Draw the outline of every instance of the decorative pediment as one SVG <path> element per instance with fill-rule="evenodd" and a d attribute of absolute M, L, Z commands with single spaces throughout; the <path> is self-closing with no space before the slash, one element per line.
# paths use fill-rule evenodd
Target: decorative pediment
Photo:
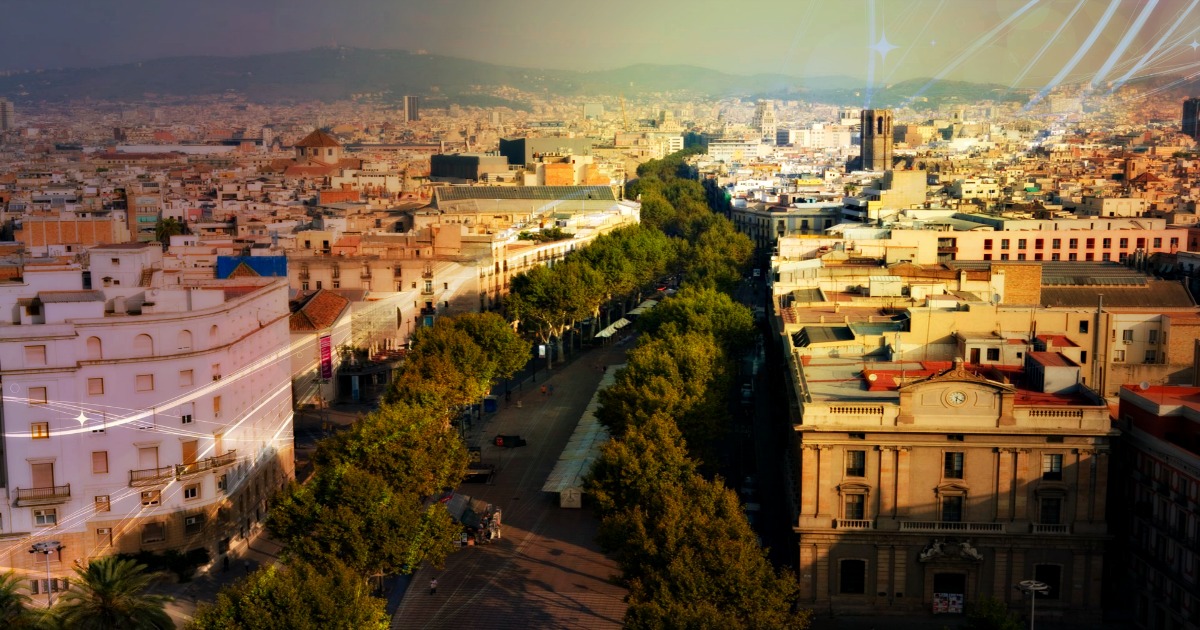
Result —
<path fill-rule="evenodd" d="M 918 560 L 923 563 L 934 561 L 956 561 L 979 562 L 983 560 L 983 555 L 971 543 L 970 538 L 960 541 L 953 538 L 947 539 L 935 538 L 919 553 Z"/>
<path fill-rule="evenodd" d="M 870 485 L 862 482 L 852 481 L 842 483 L 838 487 L 838 492 L 841 494 L 869 494 L 871 487 Z"/>
<path fill-rule="evenodd" d="M 955 481 L 943 483 L 936 488 L 935 491 L 938 496 L 965 495 L 970 491 L 964 483 Z"/>
<path fill-rule="evenodd" d="M 968 370 L 963 362 L 957 360 L 952 367 L 944 371 L 907 384 L 899 388 L 899 392 L 927 387 L 934 384 L 967 383 L 986 386 L 1003 392 L 1016 392 L 1015 388 L 1009 385 L 992 380 Z"/>

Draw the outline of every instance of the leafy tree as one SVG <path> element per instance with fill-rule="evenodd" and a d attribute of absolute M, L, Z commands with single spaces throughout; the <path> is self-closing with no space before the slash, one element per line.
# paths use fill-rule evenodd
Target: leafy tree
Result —
<path fill-rule="evenodd" d="M 531 351 L 531 344 L 517 335 L 512 327 L 500 315 L 493 313 L 466 313 L 453 318 L 454 325 L 461 331 L 466 334 L 482 349 L 487 360 L 494 365 L 492 372 L 495 378 L 510 378 L 522 369 L 529 360 Z"/>
<path fill-rule="evenodd" d="M 673 419 L 663 414 L 655 414 L 639 425 L 628 427 L 622 439 L 606 441 L 586 479 L 588 495 L 592 498 L 598 513 L 602 516 L 645 502 L 665 484 L 680 484 L 688 477 L 696 473 L 696 465 L 687 455 L 686 445 Z"/>
<path fill-rule="evenodd" d="M 401 489 L 422 500 L 434 496 L 446 488 L 456 487 L 465 476 L 469 459 L 462 441 L 444 417 L 435 416 L 424 408 L 393 402 L 357 420 L 348 430 L 322 440 L 314 459 L 317 466 L 331 468 L 351 464 L 364 471 L 381 477 L 393 488 Z"/>
<path fill-rule="evenodd" d="M 519 322 L 521 327 L 540 341 L 547 344 L 554 340 L 558 342 L 560 359 L 562 355 L 562 337 L 575 323 L 592 315 L 597 311 L 604 296 L 603 276 L 598 271 L 577 258 L 572 258 L 552 267 L 537 266 L 515 277 L 511 284 L 511 291 L 506 302 L 509 316 Z"/>
<path fill-rule="evenodd" d="M 722 293 L 710 287 L 699 288 L 692 286 L 687 286 L 672 298 L 662 301 L 656 308 L 641 316 L 638 322 L 639 329 L 645 334 L 655 335 L 668 326 L 674 333 L 706 333 L 719 340 L 728 353 L 743 348 L 753 341 L 755 331 L 753 315 L 747 307 L 734 301 L 728 294 Z"/>
<path fill-rule="evenodd" d="M 11 571 L 10 571 L 0 575 L 0 627 L 13 630 L 23 630 L 43 627 L 43 620 L 39 613 L 30 608 L 31 598 L 22 591 L 21 580 Z"/>
<path fill-rule="evenodd" d="M 63 625 L 74 630 L 157 630 L 174 629 L 174 623 L 163 608 L 170 598 L 162 595 L 147 594 L 146 591 L 158 576 L 146 571 L 146 566 L 129 559 L 107 557 L 89 562 L 86 567 L 75 568 L 77 579 L 71 582 L 69 589 L 60 599 L 53 612 Z"/>
<path fill-rule="evenodd" d="M 385 398 L 385 402 L 407 401 L 444 414 L 480 399 L 486 394 L 495 375 L 496 366 L 487 356 L 484 350 L 455 325 L 453 318 L 440 318 L 430 327 L 423 327 L 414 332 L 410 342 L 410 349 L 396 381 Z"/>
<path fill-rule="evenodd" d="M 213 603 L 201 605 L 188 629 L 196 630 L 385 630 L 390 622 L 385 610 L 386 602 L 371 595 L 367 581 L 339 561 L 318 567 L 304 563 L 294 563 L 282 567 L 268 566 L 221 590 Z"/>
<path fill-rule="evenodd" d="M 729 293 L 741 280 L 753 254 L 753 243 L 745 235 L 738 233 L 731 223 L 723 217 L 711 214 L 702 221 L 707 224 L 692 243 L 685 244 L 681 252 L 685 276 L 689 283 L 716 288 Z"/>
<path fill-rule="evenodd" d="M 983 597 L 969 606 L 967 613 L 967 625 L 972 630 L 1021 630 L 1022 626 L 1008 608 L 1007 604 L 1000 600 L 992 597 Z"/>
<path fill-rule="evenodd" d="M 396 488 L 380 475 L 363 470 L 351 463 L 333 467 L 319 467 L 310 482 L 304 485 L 292 483 L 277 497 L 268 518 L 268 529 L 275 538 L 285 545 L 287 556 L 321 566 L 339 560 L 363 576 L 411 572 L 425 562 L 439 567 L 452 550 L 460 530 L 440 503 L 426 504 L 423 498 L 406 489 Z"/>
<path fill-rule="evenodd" d="M 724 394 L 729 388 L 729 378 L 723 353 L 711 336 L 696 333 L 644 338 L 628 355 L 626 367 L 617 372 L 615 383 L 600 394 L 601 407 L 597 415 L 616 437 L 623 435 L 628 426 L 641 424 L 656 414 L 663 414 L 675 420 L 693 455 L 707 451 L 727 416 L 724 403 Z"/>

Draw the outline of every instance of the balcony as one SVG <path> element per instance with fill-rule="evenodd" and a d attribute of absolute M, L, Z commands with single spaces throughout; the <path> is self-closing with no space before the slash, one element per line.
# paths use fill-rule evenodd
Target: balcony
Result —
<path fill-rule="evenodd" d="M 1034 523 L 1031 528 L 1031 533 L 1042 535 L 1064 535 L 1071 534 L 1070 525 L 1064 524 L 1038 524 Z"/>
<path fill-rule="evenodd" d="M 954 522 L 932 521 L 901 521 L 899 531 L 920 532 L 953 533 L 994 533 L 1001 534 L 1005 532 L 1004 523 L 982 522 Z"/>
<path fill-rule="evenodd" d="M 224 454 L 217 456 L 211 457 L 195 462 L 175 466 L 175 476 L 181 478 L 198 474 L 230 465 L 236 462 L 236 451 L 232 450 Z"/>
<path fill-rule="evenodd" d="M 155 468 L 130 470 L 130 487 L 158 485 L 172 480 L 175 476 L 175 466 L 164 466 Z"/>
<path fill-rule="evenodd" d="M 71 498 L 70 484 L 23 489 L 19 488 L 15 489 L 16 497 L 16 505 L 19 507 L 62 503 L 67 501 Z"/>
<path fill-rule="evenodd" d="M 873 520 L 867 519 L 835 519 L 834 524 L 834 529 L 843 530 L 870 530 L 874 529 L 874 524 Z"/>

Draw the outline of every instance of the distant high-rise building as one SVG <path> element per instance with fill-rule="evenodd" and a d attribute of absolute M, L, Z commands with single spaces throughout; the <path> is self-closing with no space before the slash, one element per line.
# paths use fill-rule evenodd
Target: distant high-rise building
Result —
<path fill-rule="evenodd" d="M 774 142 L 776 135 L 776 121 L 773 101 L 767 100 L 759 102 L 751 125 L 760 131 L 760 138 L 767 139 Z"/>
<path fill-rule="evenodd" d="M 1185 100 L 1183 104 L 1182 121 L 1182 133 L 1196 139 L 1200 139 L 1200 97 L 1194 97 Z"/>
<path fill-rule="evenodd" d="M 861 120 L 861 136 L 862 140 L 861 161 L 861 169 L 869 171 L 884 171 L 892 168 L 893 148 L 893 124 L 891 111 L 884 109 L 867 109 L 862 111 Z"/>
<path fill-rule="evenodd" d="M 15 115 L 14 104 L 6 99 L 0 97 L 0 132 L 15 128 Z"/>
<path fill-rule="evenodd" d="M 404 106 L 405 120 L 409 122 L 419 121 L 419 97 L 415 96 L 404 96 Z"/>

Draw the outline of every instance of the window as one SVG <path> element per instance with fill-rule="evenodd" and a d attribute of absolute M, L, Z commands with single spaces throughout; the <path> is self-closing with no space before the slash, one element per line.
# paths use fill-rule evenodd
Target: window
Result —
<path fill-rule="evenodd" d="M 1042 497 L 1039 502 L 1039 512 L 1038 516 L 1040 524 L 1057 525 L 1062 523 L 1062 515 L 1063 499 L 1060 497 Z"/>
<path fill-rule="evenodd" d="M 1136 238 L 1135 244 L 1136 248 L 1140 249 L 1144 249 L 1146 244 L 1146 238 Z"/>
<path fill-rule="evenodd" d="M 216 363 L 211 365 L 212 380 L 215 381 L 222 379 L 222 372 L 220 363 Z"/>
<path fill-rule="evenodd" d="M 190 500 L 199 498 L 200 494 L 200 488 L 199 484 L 192 484 L 185 487 L 183 491 L 183 498 L 186 500 Z"/>
<path fill-rule="evenodd" d="M 1130 328 L 1122 331 L 1122 340 L 1127 343 L 1131 343 L 1133 340 L 1133 332 Z"/>
<path fill-rule="evenodd" d="M 301 287 L 302 291 L 309 291 L 310 287 L 309 282 L 306 281 L 301 283 Z"/>
<path fill-rule="evenodd" d="M 996 361 L 1000 360 L 1000 352 L 999 348 L 986 348 L 986 360 L 991 361 Z"/>
<path fill-rule="evenodd" d="M 1095 239 L 1093 238 L 1088 238 L 1085 240 L 1086 248 L 1089 249 L 1094 249 L 1095 247 Z"/>
<path fill-rule="evenodd" d="M 191 424 L 193 421 L 193 417 L 191 413 L 187 414 L 183 414 L 180 416 L 181 420 L 181 424 Z"/>
<path fill-rule="evenodd" d="M 134 338 L 133 347 L 133 352 L 135 356 L 152 356 L 154 352 L 152 339 L 149 335 L 141 334 Z"/>
<path fill-rule="evenodd" d="M 212 401 L 213 413 L 214 418 L 219 418 L 221 411 L 221 396 L 214 396 Z"/>
<path fill-rule="evenodd" d="M 866 590 L 866 561 L 859 559 L 844 559 L 839 562 L 839 594 L 865 594 Z"/>
<path fill-rule="evenodd" d="M 112 546 L 113 542 L 112 535 L 112 528 L 96 528 L 96 542 L 98 546 Z"/>
<path fill-rule="evenodd" d="M 984 239 L 983 244 L 983 249 L 986 250 L 991 250 L 993 247 L 993 240 L 991 239 Z"/>
<path fill-rule="evenodd" d="M 1000 254 L 1000 259 L 1001 261 L 1005 261 L 1009 260 L 1009 254 L 1005 253 L 1001 253 L 1003 254 Z"/>
<path fill-rule="evenodd" d="M 847 435 L 849 439 L 862 440 L 866 440 L 866 434 L 863 432 L 849 432 Z"/>
<path fill-rule="evenodd" d="M 949 495 L 942 497 L 941 504 L 941 522 L 961 522 L 963 518 L 964 495 Z"/>
<path fill-rule="evenodd" d="M 1158 342 L 1158 330 L 1153 329 L 1148 331 L 1148 343 L 1154 344 Z"/>
<path fill-rule="evenodd" d="M 1129 244 L 1129 242 L 1128 238 L 1120 238 L 1118 242 L 1119 249 L 1120 248 L 1128 248 Z"/>
<path fill-rule="evenodd" d="M 1055 564 L 1036 564 L 1034 567 L 1034 579 L 1043 583 L 1049 587 L 1040 597 L 1047 599 L 1059 599 L 1061 590 L 1061 580 L 1062 566 Z"/>
<path fill-rule="evenodd" d="M 944 455 L 944 477 L 948 479 L 962 479 L 964 470 L 964 452 L 946 452 Z"/>
<path fill-rule="evenodd" d="M 1102 248 L 1111 248 L 1112 244 L 1112 239 L 1110 238 L 1103 238 L 1101 242 L 1102 244 Z"/>
<path fill-rule="evenodd" d="M 323 284 L 321 280 L 317 280 L 315 283 L 316 289 L 319 290 L 323 288 Z"/>
<path fill-rule="evenodd" d="M 46 404 L 48 399 L 47 396 L 47 387 L 30 387 L 28 390 L 28 400 L 30 405 Z"/>
<path fill-rule="evenodd" d="M 1161 248 L 1162 246 L 1162 238 L 1158 237 L 1152 239 L 1152 247 L 1155 248 Z"/>
<path fill-rule="evenodd" d="M 188 369 L 179 371 L 179 385 L 182 387 L 189 387 L 193 385 L 194 379 L 193 370 Z"/>
<path fill-rule="evenodd" d="M 226 491 L 228 487 L 228 482 L 226 474 L 222 474 L 217 478 L 216 483 L 217 490 L 222 491 Z"/>
<path fill-rule="evenodd" d="M 178 336 L 177 341 L 178 350 L 183 351 L 192 351 L 192 333 L 188 330 L 181 330 Z"/>
<path fill-rule="evenodd" d="M 1079 333 L 1083 334 L 1087 334 L 1089 331 L 1089 324 L 1088 320 L 1080 320 L 1078 325 L 1078 329 Z"/>
<path fill-rule="evenodd" d="M 1179 245 L 1179 240 L 1176 236 L 1169 239 L 1169 245 L 1172 250 L 1177 249 Z"/>
<path fill-rule="evenodd" d="M 102 359 L 102 341 L 97 337 L 89 337 L 86 342 L 86 355 L 88 360 L 98 360 Z"/>
<path fill-rule="evenodd" d="M 31 424 L 31 435 L 32 439 L 47 439 L 50 437 L 49 426 L 48 422 L 35 422 Z"/>
<path fill-rule="evenodd" d="M 1027 245 L 1027 239 L 1018 239 L 1017 244 L 1017 248 L 1020 249 L 1026 249 Z"/>
<path fill-rule="evenodd" d="M 201 533 L 203 530 L 205 519 L 204 514 L 198 514 L 185 517 L 184 524 L 185 535 L 192 535 Z"/>
<path fill-rule="evenodd" d="M 94 505 L 96 512 L 109 512 L 111 509 L 111 500 L 109 495 L 94 495 Z"/>
<path fill-rule="evenodd" d="M 1000 249 L 1004 249 L 1006 250 L 1010 248 L 1010 240 L 1008 239 L 1001 239 L 1000 244 Z"/>
<path fill-rule="evenodd" d="M 1059 261 L 1060 259 L 1060 254 L 1058 253 L 1052 253 L 1051 256 L 1051 261 Z"/>
<path fill-rule="evenodd" d="M 107 451 L 94 451 L 92 454 L 92 470 L 93 474 L 106 474 L 109 472 Z"/>
<path fill-rule="evenodd" d="M 47 364 L 46 355 L 46 345 L 33 345 L 24 347 L 25 357 L 25 362 L 26 366 L 43 366 Z"/>
<path fill-rule="evenodd" d="M 33 518 L 35 526 L 45 527 L 57 525 L 57 508 L 39 508 L 33 510 Z"/>
<path fill-rule="evenodd" d="M 1125 357 L 1126 355 L 1125 350 L 1122 350 L 1114 350 L 1114 354 L 1113 361 L 1116 363 L 1120 363 L 1125 362 Z"/>
<path fill-rule="evenodd" d="M 1069 239 L 1068 244 L 1069 249 L 1077 249 L 1078 247 L 1078 239 L 1076 238 L 1073 238 Z"/>
<path fill-rule="evenodd" d="M 141 492 L 141 504 L 144 506 L 158 506 L 161 502 L 161 490 L 150 490 Z"/>
<path fill-rule="evenodd" d="M 1069 253 L 1068 256 L 1068 261 L 1077 261 L 1078 257 L 1076 253 Z"/>
<path fill-rule="evenodd" d="M 1044 249 L 1044 239 L 1035 239 L 1035 249 L 1039 250 Z"/>
<path fill-rule="evenodd" d="M 1045 480 L 1058 481 L 1062 480 L 1062 472 L 1063 454 L 1043 454 L 1042 479 Z"/>
<path fill-rule="evenodd" d="M 104 378 L 88 378 L 87 382 L 88 386 L 88 395 L 103 395 L 104 391 Z"/>
<path fill-rule="evenodd" d="M 140 392 L 153 391 L 154 387 L 154 379 L 152 374 L 142 374 L 135 377 L 135 391 Z"/>
<path fill-rule="evenodd" d="M 1061 247 L 1061 239 L 1052 239 L 1052 249 L 1060 249 Z"/>
<path fill-rule="evenodd" d="M 1147 350 L 1145 353 L 1145 359 L 1143 363 L 1152 364 L 1157 362 L 1157 354 L 1155 350 Z"/>
<path fill-rule="evenodd" d="M 141 533 L 141 540 L 142 544 L 162 541 L 166 539 L 165 532 L 165 527 L 163 523 L 159 522 L 151 522 L 143 525 Z"/>
<path fill-rule="evenodd" d="M 848 494 L 844 496 L 844 507 L 843 518 L 849 520 L 862 520 L 866 518 L 865 513 L 865 502 L 866 496 L 862 494 Z"/>
<path fill-rule="evenodd" d="M 859 477 L 865 476 L 865 451 L 861 450 L 851 450 L 846 452 L 846 468 L 845 472 L 846 476 Z"/>

